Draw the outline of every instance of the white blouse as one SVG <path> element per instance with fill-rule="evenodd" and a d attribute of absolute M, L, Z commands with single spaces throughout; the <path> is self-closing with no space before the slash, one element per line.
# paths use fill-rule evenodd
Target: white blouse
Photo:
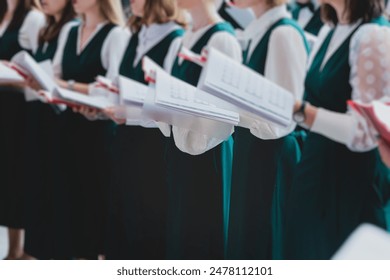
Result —
<path fill-rule="evenodd" d="M 130 36 L 129 31 L 122 27 L 116 26 L 110 31 L 103 44 L 101 52 L 101 59 L 102 65 L 107 72 L 106 77 L 112 80 L 118 76 L 120 64 Z M 53 70 L 56 77 L 61 78 L 62 76 L 62 61 L 64 49 L 66 45 L 71 28 L 76 25 L 74 23 L 70 23 L 64 29 L 59 38 L 58 47 L 53 62 Z M 84 46 L 85 48 L 94 37 L 108 22 L 105 22 L 98 25 L 96 29 L 90 37 Z M 82 23 L 75 23 L 78 27 L 78 54 L 82 51 L 80 43 Z M 93 89 L 93 84 L 90 84 L 89 93 L 92 93 Z"/>
<path fill-rule="evenodd" d="M 199 155 L 211 149 L 221 143 L 223 140 L 211 138 L 209 136 L 200 134 L 186 129 L 173 126 L 172 131 L 176 146 L 182 151 L 194 155 Z M 242 61 L 242 51 L 240 45 L 234 36 L 226 32 L 221 31 L 212 35 L 205 48 L 215 48 L 232 58 L 238 61 Z M 212 26 L 207 26 L 196 31 L 188 30 L 183 39 L 183 46 L 189 49 L 191 49 L 198 41 Z M 170 59 L 174 60 L 176 59 L 177 53 Z M 184 62 L 181 58 L 180 63 Z M 220 22 L 223 22 L 220 17 Z M 215 16 L 219 17 L 217 14 Z"/>
<path fill-rule="evenodd" d="M 374 24 L 364 24 L 353 36 L 350 45 L 350 50 L 349 61 L 351 68 L 350 84 L 353 90 L 351 99 L 369 103 L 374 100 L 386 99 L 390 97 L 390 57 L 388 53 L 388 49 L 390 45 L 390 30 L 386 27 L 381 27 Z M 314 122 L 311 131 L 325 136 L 334 141 L 347 145 L 352 151 L 363 152 L 373 149 L 377 146 L 377 134 L 373 126 L 355 111 L 349 109 L 347 113 L 337 113 L 325 109 L 319 108 Z M 351 28 L 349 34 L 355 29 Z M 336 41 L 342 40 L 335 37 Z"/>
<path fill-rule="evenodd" d="M 304 81 L 306 74 L 306 69 L 308 54 L 301 34 L 294 28 L 290 26 L 280 26 L 273 31 L 270 37 L 264 75 L 268 79 L 288 90 L 289 92 L 293 93 L 296 100 L 302 100 L 304 89 Z M 255 49 L 270 27 L 282 18 L 289 18 L 290 15 L 285 6 L 281 5 L 270 10 L 250 24 L 244 33 L 245 38 L 251 41 L 248 58 L 248 62 Z M 280 127 L 265 120 L 255 120 L 244 116 L 240 116 L 245 127 L 250 127 L 251 133 L 258 138 L 267 140 L 280 138 L 289 134 L 294 130 L 296 125 L 293 123 L 287 128 Z"/>
<path fill-rule="evenodd" d="M 37 50 L 39 43 L 39 34 L 40 30 L 44 27 L 46 21 L 44 15 L 39 11 L 34 9 L 29 12 L 26 16 L 22 25 L 19 31 L 18 39 L 21 47 L 27 50 L 31 50 L 33 53 Z M 4 22 L 0 28 L 0 38 L 5 33 L 10 23 L 9 20 L 8 22 Z"/>

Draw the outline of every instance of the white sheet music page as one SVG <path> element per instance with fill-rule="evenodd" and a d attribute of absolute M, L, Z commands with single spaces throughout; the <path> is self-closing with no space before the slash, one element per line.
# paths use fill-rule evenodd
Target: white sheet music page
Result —
<path fill-rule="evenodd" d="M 30 56 L 27 52 L 23 51 L 17 54 L 13 57 L 11 61 L 19 66 L 25 70 L 39 83 L 43 90 L 51 92 L 53 92 L 57 85 L 53 78 Z"/>
<path fill-rule="evenodd" d="M 390 234 L 381 228 L 370 224 L 362 224 L 354 231 L 332 258 L 332 259 L 337 260 L 390 260 Z"/>
<path fill-rule="evenodd" d="M 15 71 L 6 65 L 2 63 L 0 63 L 0 83 L 4 83 L 2 84 L 9 83 L 19 83 L 24 81 L 24 78 Z"/>
<path fill-rule="evenodd" d="M 143 60 L 143 69 L 146 75 L 155 81 L 156 94 L 155 99 L 156 104 L 162 105 L 171 109 L 196 116 L 210 119 L 224 122 L 236 125 L 239 121 L 239 115 L 235 112 L 219 108 L 213 104 L 210 103 L 197 97 L 197 94 L 201 92 L 195 87 L 170 75 L 152 60 L 146 56 Z M 203 95 L 208 93 L 202 92 Z"/>
<path fill-rule="evenodd" d="M 93 97 L 76 92 L 65 89 L 60 88 L 56 88 L 55 91 L 60 97 L 66 100 L 80 104 L 88 106 L 99 109 L 104 109 L 112 107 L 118 105 L 111 101 L 109 98 L 100 96 Z"/>
<path fill-rule="evenodd" d="M 202 89 L 242 109 L 259 116 L 264 119 L 282 126 L 289 126 L 292 120 L 294 99 L 293 94 L 265 78 L 261 75 L 245 66 L 237 62 L 215 49 L 211 49 L 208 58 L 206 65 L 203 70 L 199 86 Z"/>
<path fill-rule="evenodd" d="M 207 102 L 198 98 L 197 97 L 199 89 L 174 77 L 171 76 L 164 71 L 158 70 L 156 73 L 156 103 L 174 108 L 179 111 L 187 112 L 196 116 L 217 120 L 233 124 L 237 124 L 239 121 L 239 116 L 237 113 L 219 108 L 213 104 Z"/>
<path fill-rule="evenodd" d="M 146 98 L 146 96 L 149 90 L 148 86 L 128 78 L 121 76 L 119 78 L 119 87 L 120 91 L 121 101 L 122 104 L 128 102 L 134 103 L 142 106 Z"/>

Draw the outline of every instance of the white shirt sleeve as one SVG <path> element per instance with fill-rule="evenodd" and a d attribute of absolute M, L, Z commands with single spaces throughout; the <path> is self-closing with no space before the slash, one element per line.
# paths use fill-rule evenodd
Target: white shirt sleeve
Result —
<path fill-rule="evenodd" d="M 102 65 L 107 70 L 106 77 L 111 80 L 115 79 L 119 74 L 119 70 L 122 59 L 130 38 L 130 33 L 127 28 L 119 27 L 119 26 L 113 28 L 108 35 L 103 44 L 101 55 Z"/>
<path fill-rule="evenodd" d="M 59 35 L 56 53 L 55 54 L 53 60 L 53 70 L 54 76 L 58 78 L 62 78 L 62 61 L 64 50 L 71 28 L 78 25 L 80 23 L 76 22 L 73 22 L 73 21 L 64 25 Z"/>
<path fill-rule="evenodd" d="M 185 128 L 173 127 L 172 130 L 176 146 L 182 151 L 189 154 L 194 155 L 198 155 L 204 153 L 222 143 L 225 139 L 218 139 L 212 138 L 207 135 L 203 135 L 189 130 Z M 218 32 L 211 37 L 207 46 L 209 48 L 214 48 L 222 52 L 237 61 L 242 61 L 242 53 L 241 48 L 236 38 L 232 35 L 226 32 Z M 232 125 L 232 134 L 235 128 Z"/>
<path fill-rule="evenodd" d="M 303 41 L 302 36 L 295 28 L 288 26 L 282 26 L 274 30 L 271 35 L 269 43 L 265 69 L 265 77 L 271 81 L 286 89 L 294 95 L 295 100 L 302 100 L 304 89 L 304 82 L 306 74 L 306 63 L 308 58 L 308 54 Z M 281 127 L 265 120 L 255 120 L 251 126 L 250 130 L 253 135 L 261 139 L 269 140 L 270 139 L 277 139 L 287 135 L 294 131 L 296 124 L 293 122 L 286 128 Z"/>
<path fill-rule="evenodd" d="M 42 28 L 44 27 L 46 22 L 45 17 L 42 13 L 36 10 L 31 10 L 27 15 L 22 25 L 20 30 L 18 40 L 19 38 L 19 43 L 23 49 L 31 50 L 34 54 L 38 48 L 39 42 L 39 34 Z"/>
<path fill-rule="evenodd" d="M 182 37 L 179 37 L 172 41 L 172 42 L 167 54 L 165 58 L 163 67 L 167 73 L 171 73 L 172 71 L 173 66 L 175 62 L 181 46 L 182 44 Z"/>

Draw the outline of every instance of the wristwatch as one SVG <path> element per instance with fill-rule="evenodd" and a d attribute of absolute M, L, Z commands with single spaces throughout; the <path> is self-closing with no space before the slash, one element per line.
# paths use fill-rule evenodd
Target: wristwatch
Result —
<path fill-rule="evenodd" d="M 306 101 L 303 101 L 300 107 L 293 115 L 293 119 L 296 123 L 301 124 L 305 122 L 306 118 L 305 110 L 307 103 Z"/>
<path fill-rule="evenodd" d="M 67 81 L 68 89 L 72 91 L 73 91 L 75 86 L 75 80 L 69 80 Z"/>

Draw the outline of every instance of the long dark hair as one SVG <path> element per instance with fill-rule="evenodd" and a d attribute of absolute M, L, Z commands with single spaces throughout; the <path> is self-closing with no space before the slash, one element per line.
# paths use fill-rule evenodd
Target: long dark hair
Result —
<path fill-rule="evenodd" d="M 16 28 L 22 24 L 25 18 L 25 17 L 32 8 L 38 8 L 37 3 L 33 0 L 19 0 L 19 2 L 14 13 L 11 21 L 8 27 L 10 29 Z M 0 22 L 4 22 L 3 21 L 8 9 L 8 4 L 6 0 L 2 0 L 1 2 L 0 0 Z"/>
<path fill-rule="evenodd" d="M 370 22 L 371 20 L 380 16 L 384 13 L 384 0 L 345 0 L 345 6 L 346 8 L 344 12 L 347 15 L 349 23 L 353 23 L 360 19 L 363 19 L 363 22 Z M 322 19 L 326 22 L 330 23 L 334 25 L 337 25 L 339 21 L 337 14 L 334 8 L 328 4 L 324 4 L 321 9 L 322 9 Z"/>
<path fill-rule="evenodd" d="M 71 0 L 67 0 L 67 4 L 62 12 L 61 18 L 57 23 L 55 20 L 54 16 L 52 16 L 46 15 L 46 27 L 41 31 L 39 39 L 39 43 L 41 44 L 45 42 L 49 42 L 58 37 L 59 34 L 63 26 L 68 22 L 74 19 L 75 17 L 75 13 L 72 5 L 72 1 Z"/>

